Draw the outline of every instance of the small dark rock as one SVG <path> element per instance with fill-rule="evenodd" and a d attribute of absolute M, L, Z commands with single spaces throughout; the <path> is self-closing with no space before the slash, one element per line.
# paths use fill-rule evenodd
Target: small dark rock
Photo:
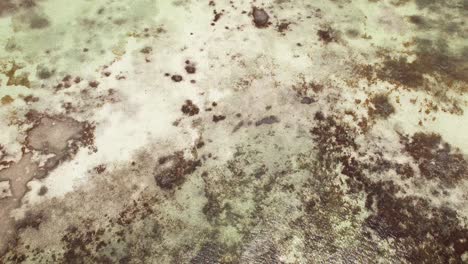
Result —
<path fill-rule="evenodd" d="M 172 75 L 171 79 L 175 82 L 181 82 L 183 79 L 181 75 Z"/>
<path fill-rule="evenodd" d="M 41 79 L 47 79 L 51 77 L 54 73 L 54 71 L 49 69 L 46 66 L 42 65 L 38 65 L 36 73 L 38 78 Z"/>
<path fill-rule="evenodd" d="M 186 67 L 185 65 L 185 69 L 188 74 L 192 74 L 196 73 L 196 69 L 195 66 L 191 65 L 187 65 Z"/>
<path fill-rule="evenodd" d="M 97 88 L 99 86 L 99 82 L 95 81 L 90 81 L 89 84 L 89 86 L 93 88 Z"/>
<path fill-rule="evenodd" d="M 218 122 L 226 119 L 226 116 L 222 115 L 213 115 L 213 122 L 217 123 Z"/>
<path fill-rule="evenodd" d="M 289 26 L 292 23 L 288 22 L 283 22 L 279 24 L 278 23 L 277 30 L 278 32 L 283 33 L 283 32 L 288 30 Z"/>
<path fill-rule="evenodd" d="M 263 28 L 268 27 L 269 23 L 269 16 L 267 12 L 263 9 L 261 8 L 253 7 L 252 13 L 253 17 L 253 21 L 256 27 L 259 28 Z"/>

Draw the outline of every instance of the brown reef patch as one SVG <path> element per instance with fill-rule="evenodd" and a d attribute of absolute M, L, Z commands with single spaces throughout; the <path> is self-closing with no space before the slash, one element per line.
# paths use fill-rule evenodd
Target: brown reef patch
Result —
<path fill-rule="evenodd" d="M 405 139 L 405 150 L 416 160 L 422 176 L 428 179 L 438 179 L 443 183 L 452 186 L 462 179 L 468 179 L 468 162 L 466 161 L 461 153 L 452 150 L 451 146 L 442 140 L 441 136 L 437 134 L 428 134 L 419 132 L 412 135 L 411 140 Z"/>
<path fill-rule="evenodd" d="M 326 44 L 328 44 L 332 42 L 336 42 L 336 38 L 335 33 L 334 31 L 330 29 L 325 29 L 327 30 L 319 30 L 317 31 L 317 35 L 321 41 L 325 43 Z"/>
<path fill-rule="evenodd" d="M 395 248 L 398 256 L 412 263 L 463 263 L 462 257 L 468 250 L 468 230 L 463 225 L 455 211 L 444 206 L 435 206 L 430 204 L 429 200 L 409 195 L 401 196 L 403 190 L 392 181 L 374 180 L 369 177 L 369 169 L 379 171 L 395 169 L 403 173 L 402 177 L 411 177 L 412 173 L 405 165 L 398 164 L 394 165 L 384 160 L 374 163 L 379 157 L 378 153 L 365 153 L 374 158 L 364 162 L 358 157 L 350 156 L 349 152 L 357 150 L 357 145 L 354 140 L 357 132 L 333 117 L 326 117 L 322 114 L 318 114 L 315 119 L 320 121 L 311 131 L 318 144 L 319 156 L 319 162 L 323 167 L 333 169 L 340 163 L 342 167 L 342 173 L 349 178 L 346 180 L 350 193 L 357 193 L 364 192 L 366 196 L 366 208 L 372 213 L 366 218 L 363 231 L 366 235 L 366 227 L 380 237 L 389 241 Z M 459 155 L 453 156 L 446 145 L 444 148 L 440 136 L 419 133 L 414 135 L 412 141 L 405 143 L 405 147 L 410 154 L 422 164 L 426 161 L 436 162 L 430 166 L 442 166 L 438 168 L 431 168 L 432 177 L 447 177 L 442 173 L 442 168 L 453 178 L 458 179 L 462 174 L 462 168 L 466 176 L 466 163 L 460 164 Z M 442 162 L 450 164 L 444 168 Z"/>
<path fill-rule="evenodd" d="M 199 112 L 199 107 L 198 107 L 190 100 L 186 100 L 184 105 L 181 107 L 181 111 L 186 115 L 189 116 L 193 116 L 198 114 Z"/>
<path fill-rule="evenodd" d="M 383 94 L 378 94 L 374 96 L 373 96 L 370 101 L 373 105 L 372 109 L 370 106 L 369 110 L 369 114 L 372 116 L 377 116 L 385 119 L 395 112 L 395 110 L 394 106 L 390 103 L 387 95 Z"/>
<path fill-rule="evenodd" d="M 277 27 L 277 31 L 281 33 L 283 33 L 287 31 L 288 30 L 291 23 L 292 22 L 282 22 L 278 24 Z"/>
<path fill-rule="evenodd" d="M 195 74 L 196 72 L 196 67 L 192 64 L 187 65 L 185 67 L 185 71 L 189 74 Z"/>
<path fill-rule="evenodd" d="M 222 115 L 213 115 L 212 120 L 212 121 L 216 123 L 222 121 L 226 119 L 226 116 Z"/>
<path fill-rule="evenodd" d="M 201 164 L 201 160 L 185 160 L 183 152 L 177 152 L 169 156 L 162 157 L 158 160 L 158 164 L 155 169 L 154 177 L 158 186 L 163 189 L 168 190 L 174 189 L 175 187 L 179 186 L 185 182 L 185 177 L 190 174 L 194 172 Z"/>
<path fill-rule="evenodd" d="M 172 75 L 171 78 L 174 82 L 181 82 L 183 79 L 184 78 L 180 75 L 175 74 L 177 75 Z"/>

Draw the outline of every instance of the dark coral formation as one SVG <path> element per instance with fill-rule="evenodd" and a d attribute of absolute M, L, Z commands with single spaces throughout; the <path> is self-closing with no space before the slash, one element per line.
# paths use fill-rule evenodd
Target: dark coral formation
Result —
<path fill-rule="evenodd" d="M 154 177 L 158 186 L 164 189 L 170 190 L 180 185 L 185 181 L 185 177 L 190 174 L 194 172 L 201 164 L 201 160 L 186 160 L 184 157 L 182 152 L 177 152 L 170 156 L 161 157 L 158 162 L 159 163 L 156 169 Z"/>
<path fill-rule="evenodd" d="M 452 150 L 451 146 L 442 140 L 441 136 L 437 134 L 429 134 L 418 132 L 411 137 L 411 140 L 406 140 L 405 149 L 416 161 L 422 176 L 428 179 L 437 179 L 444 183 L 452 186 L 462 179 L 468 179 L 468 163 L 464 158 L 462 154 Z"/>
<path fill-rule="evenodd" d="M 356 131 L 330 117 L 319 116 L 320 124 L 311 131 L 318 143 L 321 163 L 327 167 L 337 166 L 336 162 L 341 160 L 342 173 L 348 177 L 347 183 L 351 188 L 351 192 L 363 192 L 367 195 L 366 208 L 373 213 L 365 221 L 366 225 L 383 239 L 395 239 L 399 245 L 398 250 L 399 255 L 412 263 L 462 263 L 462 255 L 468 251 L 468 231 L 459 220 L 456 211 L 443 206 L 438 207 L 433 205 L 427 200 L 414 196 L 407 195 L 403 197 L 398 196 L 403 190 L 392 182 L 383 180 L 375 181 L 369 177 L 367 168 L 375 166 L 345 153 L 349 150 L 356 150 L 358 146 L 354 141 Z M 448 144 L 441 148 L 442 141 L 440 136 L 417 133 L 412 137 L 412 142 L 406 142 L 405 147 L 412 157 L 418 160 L 421 173 L 426 177 L 431 179 L 436 177 L 443 181 L 454 181 L 466 175 L 466 163 L 459 154 L 451 154 Z M 407 176 L 408 172 L 397 164 L 396 169 L 397 173 L 403 172 L 403 176 Z M 391 165 L 383 170 L 393 169 Z"/>

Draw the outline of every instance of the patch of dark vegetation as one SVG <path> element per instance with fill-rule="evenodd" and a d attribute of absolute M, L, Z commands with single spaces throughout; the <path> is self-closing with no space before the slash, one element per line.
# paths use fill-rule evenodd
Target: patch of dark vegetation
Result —
<path fill-rule="evenodd" d="M 369 171 L 385 171 L 393 168 L 403 177 L 412 177 L 413 173 L 412 168 L 407 164 L 392 164 L 379 158 L 378 153 L 368 153 L 371 157 L 375 156 L 378 158 L 362 161 L 357 157 L 350 156 L 349 152 L 356 152 L 357 146 L 355 141 L 356 131 L 332 117 L 326 117 L 318 111 L 315 119 L 320 122 L 311 131 L 318 145 L 318 157 L 321 167 L 334 170 L 340 163 L 342 168 L 342 174 L 348 176 L 347 183 L 350 193 L 357 193 L 364 192 L 367 197 L 365 206 L 372 213 L 365 219 L 365 226 L 384 239 L 389 239 L 397 249 L 397 255 L 412 263 L 463 263 L 462 257 L 468 250 L 468 231 L 460 221 L 455 211 L 446 207 L 438 207 L 431 205 L 429 201 L 415 196 L 400 196 L 405 191 L 391 181 L 372 180 L 368 175 Z M 448 158 L 450 152 L 448 146 L 444 147 L 439 136 L 434 135 L 416 134 L 411 142 L 406 142 L 405 149 L 417 160 L 435 160 L 435 164 L 441 165 L 440 156 L 449 164 L 455 161 L 455 165 L 444 167 L 448 174 L 456 178 L 461 176 L 459 156 Z M 435 168 L 430 172 L 442 177 L 441 170 Z M 466 162 L 463 166 L 466 176 Z"/>
<path fill-rule="evenodd" d="M 80 231 L 76 226 L 70 226 L 66 231 L 67 233 L 62 237 L 62 241 L 65 245 L 63 257 L 63 261 L 66 263 L 76 264 L 81 263 L 113 263 L 111 258 L 102 253 L 98 253 L 103 246 L 107 245 L 102 241 L 105 229 L 91 230 Z"/>
<path fill-rule="evenodd" d="M 258 28 L 265 28 L 269 26 L 270 25 L 269 20 L 270 17 L 269 16 L 267 12 L 262 8 L 253 7 L 252 11 L 253 21 L 254 25 Z"/>
<path fill-rule="evenodd" d="M 415 25 L 419 28 L 425 28 L 423 29 L 429 28 L 429 24 L 428 26 L 426 19 L 424 17 L 416 15 L 413 15 L 408 17 L 409 22 Z"/>
<path fill-rule="evenodd" d="M 142 197 L 138 199 L 129 201 L 119 213 L 117 218 L 114 222 L 121 226 L 126 227 L 135 222 L 144 219 L 150 215 L 154 213 L 154 212 L 149 203 L 144 201 Z"/>
<path fill-rule="evenodd" d="M 462 154 L 452 151 L 451 146 L 443 141 L 440 135 L 436 134 L 427 134 L 419 132 L 412 136 L 411 140 L 405 139 L 405 149 L 417 162 L 422 176 L 428 179 L 438 179 L 443 183 L 450 185 L 455 185 L 459 180 L 468 178 L 468 163 L 464 158 Z"/>
<path fill-rule="evenodd" d="M 222 115 L 213 115 L 212 121 L 216 123 L 220 121 L 222 121 L 226 119 L 226 116 Z"/>
<path fill-rule="evenodd" d="M 152 51 L 152 47 L 147 46 L 147 47 L 142 48 L 140 51 L 141 53 L 146 54 L 150 54 Z"/>
<path fill-rule="evenodd" d="M 268 125 L 270 125 L 281 122 L 280 121 L 280 120 L 277 116 L 272 115 L 265 117 L 255 122 L 255 126 Z"/>
<path fill-rule="evenodd" d="M 438 1 L 430 0 L 395 0 L 390 2 L 392 5 L 397 6 L 402 6 L 412 2 L 414 2 L 418 8 L 418 9 L 422 10 L 427 8 L 428 9 L 432 11 L 436 11 L 443 6 L 445 8 L 453 8 L 457 9 L 462 7 L 455 4 L 453 5 L 448 5 Z M 379 2 L 379 0 L 368 0 L 371 2 Z"/>
<path fill-rule="evenodd" d="M 377 77 L 383 80 L 386 80 L 392 83 L 401 85 L 405 85 L 411 87 L 417 87 L 422 86 L 424 82 L 424 78 L 423 76 L 424 72 L 420 66 L 416 61 L 408 62 L 406 58 L 402 57 L 395 59 L 388 57 L 384 60 L 381 70 L 377 72 Z"/>
<path fill-rule="evenodd" d="M 301 104 L 311 104 L 315 102 L 315 99 L 305 96 L 307 97 L 303 97 L 301 100 Z"/>
<path fill-rule="evenodd" d="M 38 65 L 36 70 L 36 74 L 39 79 L 49 79 L 55 72 L 55 70 L 51 70 L 47 67 L 44 65 Z"/>
<path fill-rule="evenodd" d="M 99 86 L 99 82 L 97 81 L 91 81 L 88 83 L 90 87 L 95 88 L 97 88 Z"/>
<path fill-rule="evenodd" d="M 205 185 L 205 196 L 207 200 L 206 204 L 203 206 L 202 211 L 205 216 L 210 223 L 216 223 L 217 220 L 220 215 L 223 211 L 224 210 L 221 204 L 221 203 L 215 194 L 212 194 L 211 190 L 210 190 Z M 206 174 L 201 177 L 206 178 Z"/>
<path fill-rule="evenodd" d="M 187 65 L 185 67 L 185 71 L 189 74 L 195 74 L 196 72 L 196 67 L 192 64 Z"/>
<path fill-rule="evenodd" d="M 174 82 L 181 82 L 183 79 L 184 78 L 180 75 L 172 75 L 171 78 Z"/>
<path fill-rule="evenodd" d="M 244 124 L 244 121 L 241 120 L 241 122 L 240 120 L 238 124 L 237 122 L 237 125 L 233 128 L 232 133 L 234 133 L 238 131 Z"/>
<path fill-rule="evenodd" d="M 0 72 L 6 75 L 8 79 L 6 85 L 9 86 L 24 86 L 30 88 L 29 74 L 25 72 L 18 74 L 17 75 L 17 71 L 22 69 L 24 67 L 23 65 L 19 65 L 14 62 L 13 61 L 9 70 L 3 69 L 0 68 Z"/>
<path fill-rule="evenodd" d="M 196 144 L 196 148 L 199 149 L 203 148 L 205 146 L 205 142 L 204 141 L 200 139 L 201 140 L 198 140 Z"/>
<path fill-rule="evenodd" d="M 354 29 L 350 29 L 346 30 L 346 35 L 350 38 L 354 39 L 359 37 L 360 36 L 360 32 L 358 30 Z"/>
<path fill-rule="evenodd" d="M 36 6 L 36 0 L 1 0 L 0 3 L 0 17 L 6 15 L 10 15 L 22 9 L 29 9 Z"/>
<path fill-rule="evenodd" d="M 48 188 L 45 186 L 41 186 L 38 192 L 38 195 L 41 196 L 45 195 L 48 191 Z"/>
<path fill-rule="evenodd" d="M 371 98 L 371 103 L 373 104 L 373 108 L 369 108 L 369 114 L 372 116 L 377 116 L 385 119 L 395 112 L 395 110 L 394 106 L 390 103 L 387 95 L 383 94 L 378 94 Z"/>
<path fill-rule="evenodd" d="M 40 16 L 36 14 L 33 14 L 29 19 L 29 27 L 32 29 L 42 29 L 48 27 L 50 24 L 49 20 L 47 18 Z"/>
<path fill-rule="evenodd" d="M 155 173 L 154 177 L 158 186 L 163 189 L 170 190 L 184 183 L 186 176 L 194 172 L 201 164 L 201 160 L 186 160 L 182 152 L 177 152 L 172 155 L 163 157 L 158 160 L 158 165 L 155 170 Z"/>
<path fill-rule="evenodd" d="M 303 81 L 291 87 L 296 92 L 298 96 L 302 97 L 306 97 L 307 96 L 312 92 L 316 93 L 320 93 L 324 89 L 324 85 L 314 82 L 309 82 Z"/>
<path fill-rule="evenodd" d="M 214 17 L 213 18 L 211 25 L 213 25 L 214 26 L 216 22 L 218 22 L 221 18 L 223 14 L 224 13 L 218 12 L 215 10 L 213 10 Z"/>
<path fill-rule="evenodd" d="M 408 164 L 396 164 L 396 166 L 395 170 L 398 175 L 402 176 L 403 179 L 408 179 L 414 177 L 415 173 L 412 167 Z"/>
<path fill-rule="evenodd" d="M 106 171 L 107 168 L 106 165 L 102 164 L 99 165 L 94 168 L 94 171 L 99 174 L 101 174 Z"/>
<path fill-rule="evenodd" d="M 286 32 L 289 28 L 289 25 L 292 23 L 290 22 L 283 22 L 277 25 L 277 31 L 281 33 L 282 33 Z"/>
<path fill-rule="evenodd" d="M 366 219 L 366 224 L 378 234 L 381 238 L 388 239 L 395 239 L 401 246 L 401 253 L 410 263 L 463 263 L 462 256 L 468 249 L 468 230 L 462 227 L 461 223 L 458 219 L 456 212 L 446 207 L 432 207 L 427 200 L 411 196 L 405 197 L 395 197 L 398 189 L 392 182 L 379 182 L 369 186 L 368 200 L 372 200 L 369 204 L 373 203 L 376 209 L 374 213 Z"/>
<path fill-rule="evenodd" d="M 383 80 L 399 85 L 404 85 L 413 88 L 421 87 L 424 83 L 424 74 L 430 74 L 437 78 L 442 78 L 442 81 L 450 82 L 454 80 L 465 82 L 468 82 L 468 74 L 465 73 L 468 69 L 468 65 L 463 57 L 464 56 L 454 56 L 449 54 L 443 50 L 439 50 L 429 47 L 424 47 L 425 44 L 421 43 L 419 47 L 422 49 L 417 55 L 416 60 L 409 62 L 405 57 L 401 57 L 394 59 L 386 56 L 381 68 L 377 72 L 377 77 Z"/>
<path fill-rule="evenodd" d="M 349 147 L 354 150 L 358 149 L 358 145 L 354 142 L 356 131 L 348 126 L 347 125 L 338 123 L 332 116 L 325 117 L 323 113 L 319 111 L 320 112 L 316 112 L 314 119 L 318 121 L 318 125 L 314 127 L 311 131 L 312 134 L 317 141 L 320 153 L 325 154 L 327 153 L 340 152 L 344 149 Z"/>
<path fill-rule="evenodd" d="M 326 44 L 328 44 L 332 42 L 336 42 L 336 37 L 334 31 L 331 30 L 331 29 L 328 29 L 324 30 L 319 30 L 317 31 L 317 35 L 321 41 L 325 43 Z"/>
<path fill-rule="evenodd" d="M 199 112 L 199 108 L 190 100 L 186 100 L 184 105 L 181 107 L 181 111 L 186 115 L 191 116 L 197 115 Z"/>
<path fill-rule="evenodd" d="M 44 214 L 41 212 L 27 212 L 24 217 L 15 223 L 16 230 L 19 230 L 28 228 L 32 228 L 38 230 L 40 225 L 44 222 L 46 218 Z"/>

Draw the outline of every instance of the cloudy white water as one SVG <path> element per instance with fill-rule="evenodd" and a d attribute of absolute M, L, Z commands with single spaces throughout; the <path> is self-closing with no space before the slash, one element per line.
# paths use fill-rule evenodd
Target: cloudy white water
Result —
<path fill-rule="evenodd" d="M 0 0 L 0 227 L 0 263 L 463 263 L 468 261 L 468 82 L 467 1 L 395 0 L 317 1 L 295 0 L 256 1 L 130 0 L 120 1 Z"/>

